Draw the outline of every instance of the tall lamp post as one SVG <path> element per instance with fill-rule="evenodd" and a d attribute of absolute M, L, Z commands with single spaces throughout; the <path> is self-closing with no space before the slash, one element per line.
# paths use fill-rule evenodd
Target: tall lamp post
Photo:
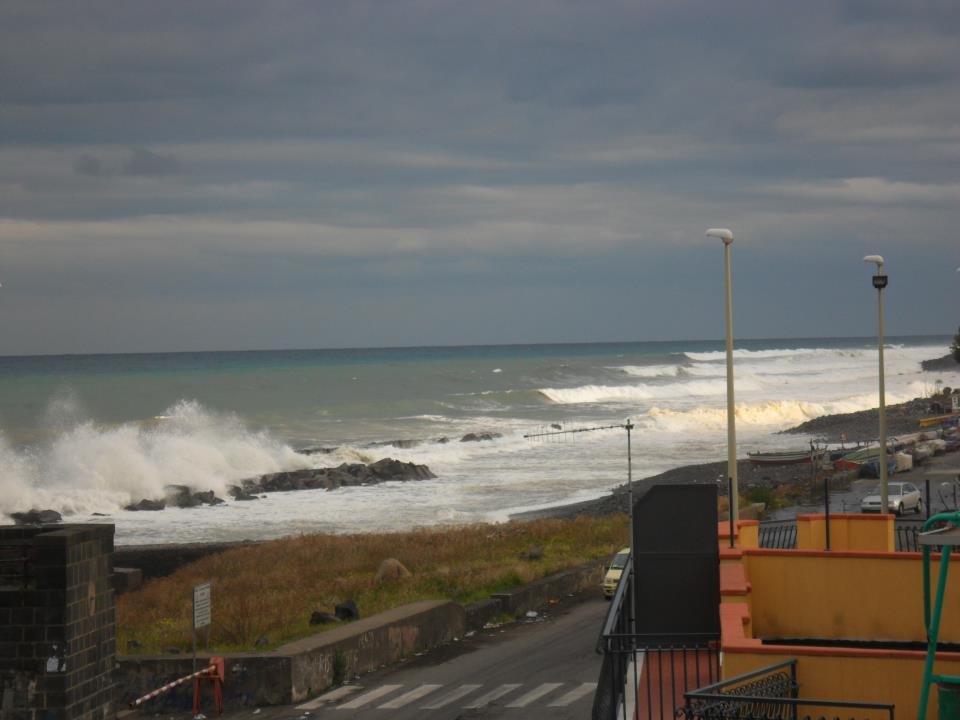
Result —
<path fill-rule="evenodd" d="M 888 278 L 884 270 L 884 260 L 882 256 L 876 255 L 868 255 L 862 259 L 866 262 L 876 264 L 876 273 L 872 279 L 872 283 L 878 292 L 878 346 L 879 368 L 879 428 L 880 450 L 879 457 L 881 493 L 881 508 L 883 513 L 889 512 L 888 497 L 888 472 L 886 452 L 887 448 L 887 437 L 885 407 L 884 350 L 884 328 L 882 290 L 888 285 Z"/>
<path fill-rule="evenodd" d="M 738 478 L 736 456 L 736 442 L 734 396 L 733 353 L 732 300 L 730 269 L 730 249 L 735 237 L 729 229 L 711 228 L 706 231 L 706 236 L 721 239 L 724 245 L 726 312 L 726 373 L 727 395 L 727 428 L 728 476 L 730 484 L 729 511 L 732 525 L 739 521 L 739 509 Z"/>

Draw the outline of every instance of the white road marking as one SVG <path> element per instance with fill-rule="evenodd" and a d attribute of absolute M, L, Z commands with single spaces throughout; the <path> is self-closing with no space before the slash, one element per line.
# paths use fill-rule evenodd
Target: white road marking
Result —
<path fill-rule="evenodd" d="M 392 692 L 403 686 L 399 684 L 394 684 L 390 685 L 384 685 L 360 696 L 351 701 L 338 706 L 337 710 L 348 709 L 354 709 L 359 708 Z"/>
<path fill-rule="evenodd" d="M 591 683 L 583 683 L 578 687 L 553 701 L 554 702 L 548 704 L 548 707 L 563 707 L 570 704 L 584 696 L 593 693 L 597 685 L 596 681 Z"/>
<path fill-rule="evenodd" d="M 337 700 L 361 689 L 363 686 L 353 685 L 344 685 L 296 707 L 297 710 L 311 710 L 316 709 L 322 705 Z"/>
<path fill-rule="evenodd" d="M 544 683 L 537 688 L 529 692 L 505 706 L 509 708 L 517 708 L 524 707 L 556 689 L 562 686 L 562 683 Z"/>
<path fill-rule="evenodd" d="M 439 709 L 462 698 L 483 686 L 479 684 L 465 684 L 448 694 L 440 698 L 431 704 L 426 705 L 421 709 Z"/>
<path fill-rule="evenodd" d="M 499 698 L 520 687 L 522 684 L 504 684 L 479 698 L 472 703 L 462 706 L 467 709 L 476 709 L 481 708 Z"/>
<path fill-rule="evenodd" d="M 419 687 L 404 694 L 378 707 L 381 709 L 395 709 L 400 708 L 411 702 L 416 701 L 443 686 L 439 684 L 424 684 Z"/>

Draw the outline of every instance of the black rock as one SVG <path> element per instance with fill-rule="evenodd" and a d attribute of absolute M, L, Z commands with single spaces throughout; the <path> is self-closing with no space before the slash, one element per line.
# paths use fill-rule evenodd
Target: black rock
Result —
<path fill-rule="evenodd" d="M 127 641 L 126 647 L 128 651 L 136 650 L 142 647 L 140 643 L 135 639 L 131 639 Z"/>
<path fill-rule="evenodd" d="M 258 496 L 251 493 L 246 489 L 233 486 L 230 489 L 230 493 L 235 500 L 240 501 L 246 501 L 259 500 Z"/>
<path fill-rule="evenodd" d="M 311 615 L 309 622 L 311 626 L 335 623 L 340 621 L 338 617 L 325 612 L 314 611 Z"/>
<path fill-rule="evenodd" d="M 28 512 L 14 513 L 11 516 L 16 524 L 21 525 L 54 524 L 62 522 L 62 517 L 60 513 L 49 509 L 43 510 L 32 509 Z"/>
<path fill-rule="evenodd" d="M 348 600 L 335 606 L 335 613 L 337 619 L 344 620 L 356 620 L 360 619 L 359 609 L 353 600 Z"/>
<path fill-rule="evenodd" d="M 194 507 L 201 504 L 201 501 L 196 498 L 191 492 L 190 488 L 184 485 L 170 485 L 165 488 L 167 495 L 167 501 L 171 506 L 183 508 Z"/>
<path fill-rule="evenodd" d="M 503 436 L 500 433 L 492 432 L 484 432 L 482 433 L 468 433 L 461 438 L 460 442 L 468 442 L 489 441 Z"/>
<path fill-rule="evenodd" d="M 141 499 L 138 503 L 127 506 L 123 509 L 131 511 L 155 511 L 164 510 L 166 503 L 164 500 L 157 500 Z"/>
<path fill-rule="evenodd" d="M 170 646 L 163 648 L 163 654 L 180 654 L 180 649 L 175 646 Z"/>
<path fill-rule="evenodd" d="M 269 645 L 269 638 L 265 635 L 260 635 L 256 640 L 254 644 L 254 648 L 260 648 L 265 647 Z"/>

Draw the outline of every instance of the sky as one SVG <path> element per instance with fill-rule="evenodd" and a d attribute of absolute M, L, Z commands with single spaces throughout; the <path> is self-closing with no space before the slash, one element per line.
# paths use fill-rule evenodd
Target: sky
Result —
<path fill-rule="evenodd" d="M 737 2 L 516 0 L 347 2 L 4 0 L 0 16 L 0 354 L 123 352 L 723 338 L 723 244 L 703 235 L 710 226 L 733 229 L 734 332 L 744 338 L 876 335 L 876 297 L 863 255 L 882 254 L 890 280 L 884 295 L 887 334 L 951 334 L 960 320 L 960 5 L 937 1 Z"/>

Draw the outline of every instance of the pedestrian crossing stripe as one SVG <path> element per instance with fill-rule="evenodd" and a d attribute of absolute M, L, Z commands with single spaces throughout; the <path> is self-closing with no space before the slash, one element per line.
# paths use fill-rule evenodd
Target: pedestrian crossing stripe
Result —
<path fill-rule="evenodd" d="M 345 697 L 363 688 L 357 685 L 344 685 L 330 691 L 296 707 L 297 710 L 312 710 L 317 709 L 323 705 L 328 704 Z"/>
<path fill-rule="evenodd" d="M 464 700 L 463 709 L 480 709 L 523 688 L 523 684 L 510 683 L 493 686 L 483 694 L 483 684 L 463 684 L 452 688 L 444 695 L 438 692 L 445 687 L 441 684 L 428 683 L 415 686 L 408 686 L 408 690 L 388 699 L 392 695 L 405 687 L 400 684 L 386 684 L 355 695 L 366 688 L 359 685 L 344 685 L 298 706 L 297 710 L 313 710 L 323 707 L 339 710 L 349 710 L 361 708 L 383 700 L 382 704 L 374 705 L 378 709 L 399 709 L 423 700 L 428 701 L 419 709 L 428 710 L 440 709 Z M 555 696 L 546 706 L 556 708 L 568 706 L 594 692 L 597 686 L 596 682 L 579 683 L 559 696 L 555 694 L 565 684 L 554 682 L 537 685 L 505 704 L 505 708 L 524 708 L 548 696 Z M 482 693 L 471 700 L 467 698 L 478 692 Z M 336 705 L 341 699 L 346 701 Z"/>

